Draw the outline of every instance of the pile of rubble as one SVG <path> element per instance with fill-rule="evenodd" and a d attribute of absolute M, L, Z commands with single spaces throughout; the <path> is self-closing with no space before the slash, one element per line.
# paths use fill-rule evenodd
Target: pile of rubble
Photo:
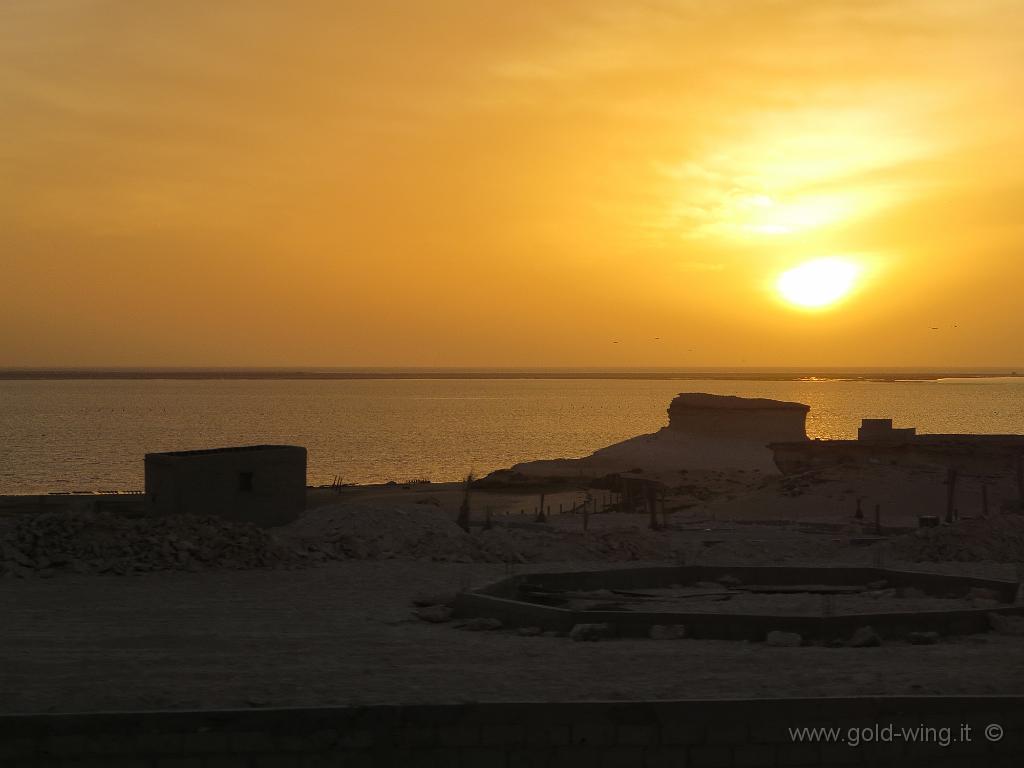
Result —
<path fill-rule="evenodd" d="M 933 528 L 923 528 L 893 542 L 893 551 L 901 558 L 912 561 L 925 561 L 942 562 L 947 561 L 968 562 L 987 561 L 1009 563 L 1024 562 L 1024 515 L 1009 514 L 961 521 L 952 525 Z"/>
<path fill-rule="evenodd" d="M 236 524 L 212 517 L 179 516 L 155 518 L 127 518 L 107 512 L 66 511 L 29 516 L 0 536 L 0 574 L 48 576 L 60 571 L 126 574 L 137 572 L 166 570 L 243 569 L 301 565 L 311 560 L 311 555 L 282 545 L 266 532 L 249 525 Z"/>
<path fill-rule="evenodd" d="M 473 528 L 469 534 L 457 526 L 445 512 L 427 503 L 402 506 L 345 505 L 312 510 L 294 522 L 271 533 L 249 525 L 231 523 L 218 518 L 186 516 L 128 518 L 108 512 L 70 511 L 29 516 L 0 534 L 0 575 L 49 576 L 59 572 L 128 574 L 151 571 L 297 567 L 335 559 L 413 559 L 452 562 L 479 562 L 624 561 L 674 558 L 669 539 L 638 528 L 585 533 L 544 526 Z"/>
<path fill-rule="evenodd" d="M 350 504 L 323 507 L 309 511 L 297 520 L 277 530 L 281 536 L 291 538 L 298 545 L 320 549 L 332 557 L 362 559 L 429 559 L 443 561 L 466 562 L 488 560 L 478 545 L 442 511 L 430 504 L 416 504 L 385 506 Z M 496 556 L 491 561 L 500 561 Z"/>
<path fill-rule="evenodd" d="M 424 559 L 437 561 L 466 562 L 622 561 L 671 558 L 673 554 L 668 540 L 641 530 L 615 530 L 586 534 L 561 530 L 543 525 L 508 527 L 496 524 L 490 529 L 474 526 L 471 533 L 465 532 L 442 510 L 428 504 L 410 504 L 402 506 L 351 505 L 326 507 L 314 510 L 279 530 L 281 535 L 291 537 L 297 546 L 321 550 L 331 557 L 366 559 Z"/>

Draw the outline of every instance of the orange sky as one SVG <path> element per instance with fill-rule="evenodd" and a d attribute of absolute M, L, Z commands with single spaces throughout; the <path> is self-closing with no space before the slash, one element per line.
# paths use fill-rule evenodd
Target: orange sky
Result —
<path fill-rule="evenodd" d="M 0 366 L 162 365 L 771 366 L 1024 366 L 1024 149 L 1024 8 L 1018 0 L 793 0 L 562 2 L 270 0 L 5 0 L 0 9 Z M 861 270 L 852 295 L 813 313 L 784 303 L 773 286 L 780 272 L 817 257 L 841 257 Z"/>

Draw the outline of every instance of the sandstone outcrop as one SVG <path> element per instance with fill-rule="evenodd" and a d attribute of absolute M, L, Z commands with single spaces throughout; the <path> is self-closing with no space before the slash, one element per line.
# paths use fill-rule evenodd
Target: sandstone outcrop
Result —
<path fill-rule="evenodd" d="M 704 436 L 720 439 L 725 438 L 747 439 L 764 443 L 806 440 L 806 417 L 810 406 L 800 403 L 759 398 L 747 398 L 699 393 L 682 393 L 672 400 L 668 410 L 669 420 L 669 430 L 686 434 Z"/>
<path fill-rule="evenodd" d="M 807 440 L 805 424 L 809 406 L 800 403 L 699 393 L 682 393 L 673 399 L 668 409 L 669 425 L 655 433 L 643 435 L 603 448 L 584 458 L 535 461 L 517 464 L 505 473 L 535 478 L 597 476 L 639 469 L 649 474 L 678 476 L 680 470 L 712 471 L 755 470 L 773 474 L 778 472 L 769 443 Z"/>

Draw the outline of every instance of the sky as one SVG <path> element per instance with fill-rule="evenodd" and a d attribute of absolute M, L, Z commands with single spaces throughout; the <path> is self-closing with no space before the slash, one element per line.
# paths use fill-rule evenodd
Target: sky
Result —
<path fill-rule="evenodd" d="M 495 0 L 294 0 L 1 0 L 0 5 L 0 366 L 812 366 L 1024 368 L 1024 215 L 1024 5 L 1018 0 L 581 0 L 502 2 Z M 842 274 L 813 268 L 807 307 L 787 293 L 782 275 L 807 263 L 840 265 Z"/>

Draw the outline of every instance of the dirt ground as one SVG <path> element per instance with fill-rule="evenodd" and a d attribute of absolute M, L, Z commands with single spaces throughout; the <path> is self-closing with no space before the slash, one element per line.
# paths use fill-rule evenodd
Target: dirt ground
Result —
<path fill-rule="evenodd" d="M 992 634 L 950 639 L 933 646 L 888 644 L 880 648 L 774 648 L 760 643 L 684 640 L 613 640 L 587 644 L 556 637 L 520 637 L 512 631 L 472 632 L 413 619 L 409 600 L 418 592 L 456 590 L 501 578 L 511 570 L 581 569 L 581 564 L 507 565 L 355 560 L 290 571 L 163 572 L 124 577 L 88 574 L 57 578 L 0 581 L 3 622 L 0 639 L 0 707 L 6 713 L 428 702 L 653 699 L 803 695 L 947 694 L 1019 693 L 1024 690 L 1024 638 Z M 1012 567 L 989 566 L 973 569 L 1012 579 Z"/>
<path fill-rule="evenodd" d="M 1013 563 L 900 563 L 889 544 L 863 545 L 871 521 L 854 521 L 844 478 L 768 479 L 748 474 L 740 479 L 714 474 L 687 480 L 669 502 L 670 531 L 651 532 L 646 514 L 592 514 L 585 534 L 582 514 L 555 515 L 559 503 L 568 510 L 584 496 L 572 488 L 544 495 L 553 515 L 543 527 L 531 522 L 538 492 L 473 492 L 475 532 L 449 531 L 463 494 L 457 483 L 311 490 L 311 513 L 290 527 L 292 536 L 322 536 L 342 519 L 349 534 L 383 536 L 370 554 L 293 570 L 161 570 L 124 576 L 66 571 L 0 581 L 0 711 L 12 713 L 482 701 L 548 701 L 733 697 L 1024 693 L 1024 638 L 995 634 L 949 638 L 929 647 L 890 642 L 879 648 L 769 647 L 762 643 L 695 640 L 609 640 L 587 644 L 560 637 L 521 637 L 511 628 L 490 632 L 471 632 L 415 619 L 411 599 L 418 594 L 456 591 L 482 585 L 516 572 L 636 566 L 665 552 L 671 562 L 740 564 L 879 565 L 1017 579 Z M 438 562 L 420 550 L 421 542 L 455 542 L 455 553 L 477 552 L 458 537 L 505 542 L 510 553 L 530 555 L 504 562 Z M 429 526 L 421 539 L 405 543 L 401 528 L 414 520 Z M 584 562 L 594 541 L 605 541 L 603 562 Z M 499 528 L 481 532 L 481 513 L 489 508 Z M 608 549 L 607 543 L 631 541 L 629 550 Z M 345 514 L 333 514 L 326 505 L 347 507 Z"/>

